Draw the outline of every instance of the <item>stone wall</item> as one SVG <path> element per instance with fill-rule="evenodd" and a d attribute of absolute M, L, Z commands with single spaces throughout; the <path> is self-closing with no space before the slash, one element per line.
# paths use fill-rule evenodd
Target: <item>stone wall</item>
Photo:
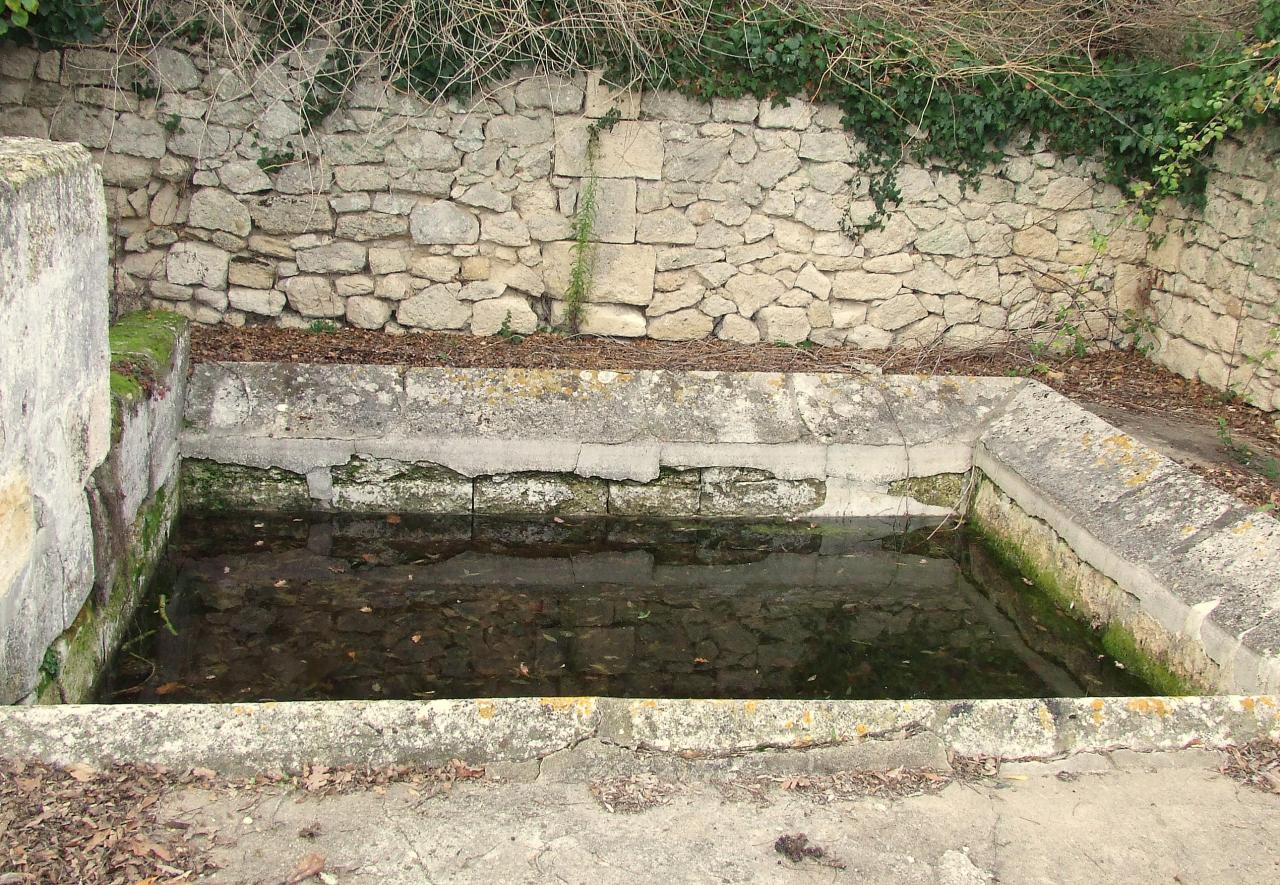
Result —
<path fill-rule="evenodd" d="M 623 119 L 600 137 L 594 288 L 582 328 L 587 332 L 632 337 L 847 344 L 875 348 L 942 338 L 957 345 L 984 342 L 1036 325 L 1074 292 L 1089 300 L 1135 287 L 1146 238 L 1134 231 L 1116 232 L 1104 259 L 1090 264 L 1094 230 L 1111 228 L 1120 192 L 1098 184 L 1090 165 L 1041 151 L 1019 154 L 966 189 L 955 175 L 911 165 L 900 172 L 903 205 L 880 230 L 851 238 L 845 221 L 866 221 L 874 207 L 852 161 L 862 149 L 834 107 L 792 101 L 780 107 L 750 99 L 701 104 L 669 93 L 616 93 L 592 78 L 514 80 L 472 104 L 431 104 L 358 80 L 337 112 L 306 137 L 294 97 L 315 59 L 297 58 L 238 77 L 209 55 L 160 50 L 150 57 L 151 70 L 92 49 L 46 54 L 10 48 L 0 54 L 0 129 L 81 141 L 101 160 L 117 240 L 116 287 L 121 298 L 175 309 L 202 322 L 308 324 L 321 319 L 392 332 L 422 329 L 496 333 L 504 322 L 520 333 L 557 318 L 572 262 L 570 223 L 587 175 L 587 128 L 610 107 Z M 160 90 L 154 99 L 112 85 L 142 77 Z M 1105 337 L 1115 331 L 1098 324 L 1090 333 Z"/>
<path fill-rule="evenodd" d="M 966 189 L 953 173 L 908 164 L 899 173 L 902 202 L 879 231 L 847 235 L 874 210 L 853 160 L 862 149 L 833 106 L 736 100 L 701 104 L 669 93 L 615 92 L 593 78 L 516 77 L 475 102 L 432 104 L 359 79 L 339 110 L 306 135 L 299 96 L 321 53 L 238 73 L 205 50 L 160 49 L 139 60 L 88 50 L 43 53 L 0 46 L 0 132 L 81 141 L 101 163 L 114 228 L 117 306 L 163 306 L 205 323 L 308 325 L 320 321 L 388 331 L 526 332 L 558 320 L 573 258 L 569 229 L 587 173 L 587 127 L 613 107 L 623 119 L 600 138 L 592 295 L 582 327 L 588 333 L 676 340 L 704 338 L 884 348 L 941 341 L 960 347 L 1027 335 L 1118 341 L 1132 324 L 1126 312 L 1149 315 L 1145 339 L 1161 363 L 1218 387 L 1236 386 L 1262 408 L 1280 407 L 1275 358 L 1265 359 L 1276 324 L 1275 135 L 1220 150 L 1204 214 L 1170 208 L 1155 230 L 1166 235 L 1152 256 L 1147 234 L 1128 225 L 1119 190 L 1100 182 L 1095 164 L 1036 150 L 1015 153 Z"/>
<path fill-rule="evenodd" d="M 1156 325 L 1154 359 L 1187 377 L 1196 378 L 1220 389 L 1231 389 L 1263 409 L 1280 410 L 1280 307 L 1280 130 L 1268 129 L 1224 144 L 1215 152 L 1204 211 L 1192 213 L 1170 205 L 1153 229 L 1160 239 L 1153 245 L 1149 259 L 1152 270 L 1151 315 Z"/>
<path fill-rule="evenodd" d="M 5 330 L 0 340 L 0 704 L 27 698 L 36 686 L 50 643 L 69 626 L 93 587 L 94 546 L 86 484 L 107 453 L 110 430 L 107 327 L 107 239 L 100 178 L 85 148 L 25 139 L 0 139 L 0 325 Z"/>

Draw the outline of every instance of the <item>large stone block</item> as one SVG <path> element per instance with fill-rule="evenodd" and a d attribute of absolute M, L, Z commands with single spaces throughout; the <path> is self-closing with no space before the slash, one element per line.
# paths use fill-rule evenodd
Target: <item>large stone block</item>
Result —
<path fill-rule="evenodd" d="M 166 277 L 169 283 L 181 285 L 198 285 L 213 289 L 226 289 L 231 254 L 213 245 L 200 242 L 185 242 L 175 244 L 169 251 L 165 261 Z"/>
<path fill-rule="evenodd" d="M 582 118 L 555 118 L 554 174 L 572 177 L 584 177 L 592 173 L 601 178 L 637 178 L 658 181 L 662 175 L 664 152 L 660 124 L 651 122 L 623 121 L 600 133 L 594 166 L 588 162 L 589 128 L 593 121 Z"/>
<path fill-rule="evenodd" d="M 0 703 L 11 704 L 32 695 L 47 648 L 69 625 L 93 588 L 94 543 L 86 491 L 90 476 L 106 457 L 110 436 L 106 212 L 101 179 L 83 146 L 22 139 L 0 139 L 0 318 L 6 333 L 0 341 L 0 572 Z"/>
<path fill-rule="evenodd" d="M 592 283 L 588 298 L 591 302 L 608 302 L 636 305 L 648 305 L 653 298 L 656 256 L 653 246 L 599 243 L 590 246 Z M 553 295 L 563 298 L 567 290 L 576 258 L 573 242 L 560 241 L 545 244 L 543 249 L 544 275 L 547 288 Z"/>
<path fill-rule="evenodd" d="M 471 244 L 478 241 L 480 233 L 479 221 L 475 214 L 449 200 L 438 200 L 430 204 L 416 207 L 410 214 L 410 233 L 417 244 Z"/>

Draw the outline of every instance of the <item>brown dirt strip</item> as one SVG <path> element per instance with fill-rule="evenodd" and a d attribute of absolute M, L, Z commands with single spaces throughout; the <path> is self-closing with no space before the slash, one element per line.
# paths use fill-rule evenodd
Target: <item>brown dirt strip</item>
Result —
<path fill-rule="evenodd" d="M 510 368 L 641 369 L 859 373 L 872 366 L 889 373 L 1035 377 L 1067 396 L 1214 429 L 1222 418 L 1233 437 L 1267 457 L 1280 457 L 1280 426 L 1276 418 L 1239 400 L 1226 401 L 1220 391 L 1181 377 L 1130 351 L 1105 351 L 1084 355 L 1034 357 L 1023 348 L 1011 347 L 959 351 L 936 348 L 914 351 L 867 351 L 845 348 L 805 348 L 763 344 L 742 345 L 712 340 L 683 342 L 633 341 L 539 333 L 518 340 L 440 333 L 397 336 L 351 329 L 323 332 L 256 327 L 197 326 L 192 336 L 195 361 L 242 361 Z M 1222 464 L 1190 466 L 1212 483 L 1250 503 L 1280 507 L 1280 484 L 1225 457 Z"/>

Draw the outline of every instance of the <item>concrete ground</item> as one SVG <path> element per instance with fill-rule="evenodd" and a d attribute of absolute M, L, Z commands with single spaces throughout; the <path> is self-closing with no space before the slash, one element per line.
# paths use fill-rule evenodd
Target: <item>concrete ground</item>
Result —
<path fill-rule="evenodd" d="M 882 775 L 846 777 L 831 771 L 806 774 L 796 751 L 696 768 L 690 763 L 587 743 L 539 762 L 491 768 L 483 779 L 413 787 L 401 783 L 333 796 L 281 785 L 231 791 L 185 787 L 169 795 L 161 812 L 190 834 L 211 833 L 213 857 L 223 868 L 206 882 L 245 883 L 316 881 L 331 883 L 509 882 L 626 883 L 746 882 L 849 883 L 1243 883 L 1280 881 L 1280 797 L 1241 785 L 1218 772 L 1220 753 L 1192 750 L 1154 754 L 1082 754 L 1057 762 L 1007 763 L 981 777 L 959 777 L 938 789 L 938 781 L 878 764 Z M 780 836 L 802 834 L 823 856 L 788 860 L 774 848 Z M 934 755 L 926 745 L 900 757 L 909 765 Z"/>

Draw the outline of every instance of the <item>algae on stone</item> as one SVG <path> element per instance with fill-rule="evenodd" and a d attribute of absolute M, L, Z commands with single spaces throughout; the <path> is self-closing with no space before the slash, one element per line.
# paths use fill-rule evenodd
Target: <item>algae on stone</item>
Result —
<path fill-rule="evenodd" d="M 211 460 L 184 459 L 181 469 L 183 506 L 193 511 L 222 511 L 233 510 L 287 512 L 306 512 L 314 508 L 305 476 L 278 468 L 262 468 L 222 464 Z"/>

